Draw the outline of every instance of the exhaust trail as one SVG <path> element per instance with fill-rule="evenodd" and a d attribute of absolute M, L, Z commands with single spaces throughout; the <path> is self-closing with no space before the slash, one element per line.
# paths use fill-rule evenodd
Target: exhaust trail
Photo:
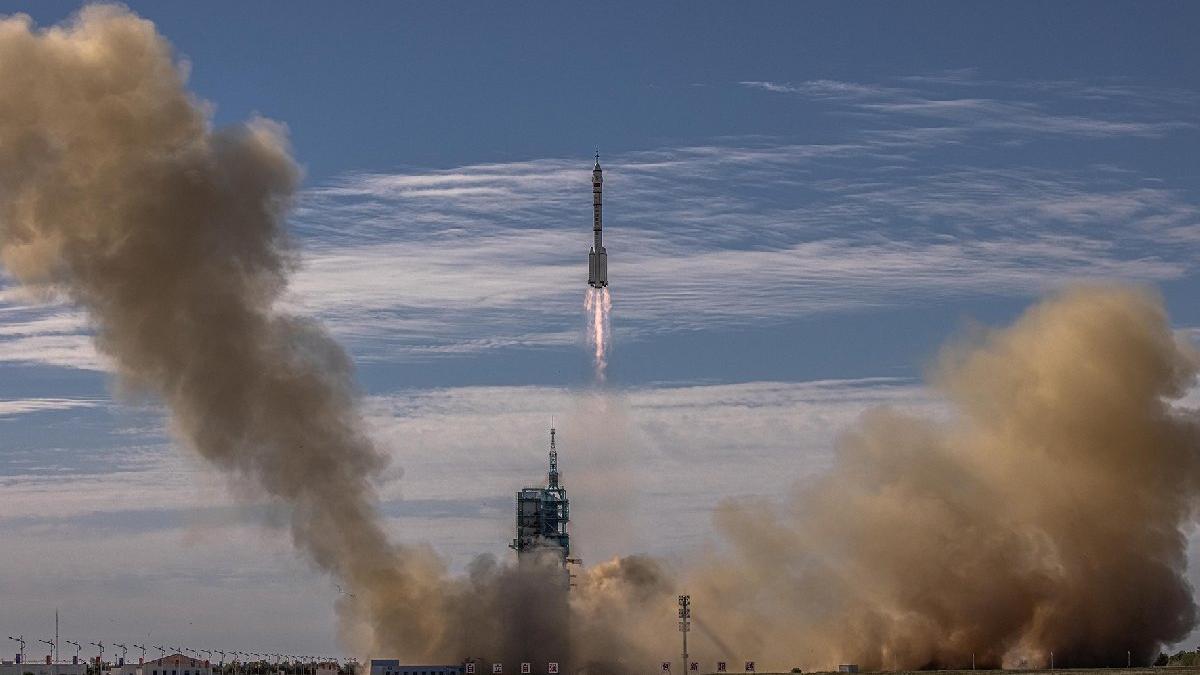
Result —
<path fill-rule="evenodd" d="M 588 288 L 585 297 L 585 303 L 587 342 L 592 351 L 595 377 L 598 382 L 604 382 L 606 378 L 607 354 L 610 344 L 610 314 L 612 307 L 611 297 L 607 287 L 601 288 Z"/>

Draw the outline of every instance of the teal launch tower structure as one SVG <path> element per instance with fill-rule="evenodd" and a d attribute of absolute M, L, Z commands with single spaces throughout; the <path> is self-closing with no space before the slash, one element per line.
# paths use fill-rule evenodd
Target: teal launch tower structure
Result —
<path fill-rule="evenodd" d="M 549 467 L 547 485 L 543 487 L 526 487 L 516 493 L 516 535 L 509 547 L 517 552 L 519 561 L 524 556 L 552 553 L 557 555 L 564 570 L 570 559 L 570 538 L 568 527 L 570 517 L 569 500 L 560 479 L 556 441 L 556 430 L 552 428 L 550 434 Z"/>

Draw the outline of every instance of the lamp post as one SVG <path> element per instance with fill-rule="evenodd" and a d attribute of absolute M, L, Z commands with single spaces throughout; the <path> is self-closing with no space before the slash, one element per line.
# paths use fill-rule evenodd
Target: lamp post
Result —
<path fill-rule="evenodd" d="M 140 663 L 144 663 L 146 650 L 146 646 L 143 644 L 142 645 L 134 644 L 133 647 L 139 649 L 141 653 L 139 661 Z"/>
<path fill-rule="evenodd" d="M 682 667 L 680 671 L 682 675 L 687 675 L 689 666 L 688 661 L 689 657 L 687 643 L 687 635 L 690 630 L 691 610 L 691 602 L 690 595 L 678 595 L 678 606 L 679 604 L 678 617 L 679 621 L 678 626 L 680 632 L 682 636 Z"/>
<path fill-rule="evenodd" d="M 104 646 L 102 642 L 93 642 L 89 645 L 97 646 L 99 651 L 99 655 L 97 661 L 96 671 L 97 675 L 99 674 L 103 666 L 103 660 Z"/>
<path fill-rule="evenodd" d="M 39 639 L 39 643 L 47 644 L 50 649 L 51 659 L 55 651 L 55 646 L 54 641 L 50 640 L 43 640 Z"/>
<path fill-rule="evenodd" d="M 76 648 L 76 652 L 74 661 L 77 663 L 78 661 L 79 655 L 81 651 L 81 646 L 79 642 L 73 641 L 66 641 L 66 643 L 75 647 Z"/>
<path fill-rule="evenodd" d="M 8 639 L 17 642 L 19 645 L 18 659 L 23 665 L 25 661 L 25 648 L 26 642 L 22 634 L 17 637 L 8 636 Z"/>

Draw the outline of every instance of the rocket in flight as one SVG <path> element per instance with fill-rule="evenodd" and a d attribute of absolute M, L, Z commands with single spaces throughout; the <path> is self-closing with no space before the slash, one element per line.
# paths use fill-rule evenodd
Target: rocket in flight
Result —
<path fill-rule="evenodd" d="M 594 222 L 593 226 L 594 242 L 589 254 L 589 270 L 588 285 L 594 288 L 604 288 L 608 286 L 607 271 L 607 254 L 602 241 L 602 194 L 603 174 L 597 152 L 595 165 L 592 174 Z"/>

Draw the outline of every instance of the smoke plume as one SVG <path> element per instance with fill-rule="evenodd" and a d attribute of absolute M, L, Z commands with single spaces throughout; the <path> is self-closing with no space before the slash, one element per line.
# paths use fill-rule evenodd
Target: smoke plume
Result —
<path fill-rule="evenodd" d="M 98 348 L 112 359 L 123 387 L 155 394 L 171 409 L 173 429 L 181 440 L 213 464 L 287 505 L 295 544 L 348 588 L 343 611 L 372 625 L 371 645 L 386 639 L 414 654 L 440 643 L 442 626 L 423 612 L 399 613 L 391 603 L 436 607 L 442 565 L 428 550 L 392 548 L 376 516 L 370 478 L 384 466 L 384 458 L 363 433 L 355 403 L 351 366 L 345 354 L 316 323 L 274 309 L 293 263 L 282 221 L 300 176 L 280 125 L 263 119 L 214 131 L 205 105 L 186 91 L 185 74 L 152 24 L 117 6 L 87 6 L 67 25 L 37 31 L 24 15 L 0 20 L 0 259 L 7 271 L 28 288 L 67 296 L 87 311 Z"/>
<path fill-rule="evenodd" d="M 339 580 L 343 638 L 352 649 L 415 660 L 454 663 L 464 658 L 569 661 L 569 626 L 588 627 L 599 644 L 611 644 L 601 623 L 568 620 L 567 589 L 543 581 L 561 570 L 557 561 L 530 560 L 509 566 L 481 556 L 464 577 L 450 577 L 441 560 L 428 546 L 391 544 L 379 517 L 371 479 L 385 467 L 385 458 L 363 431 L 348 357 L 315 321 L 286 314 L 275 307 L 296 260 L 285 233 L 284 217 L 300 177 L 281 126 L 263 118 L 220 130 L 212 127 L 207 106 L 186 91 L 185 72 L 153 25 L 118 6 L 91 5 L 62 26 L 37 31 L 25 15 L 0 21 L 0 263 L 26 288 L 38 294 L 64 296 L 86 310 L 98 349 L 112 359 L 122 388 L 161 397 L 170 411 L 174 434 L 189 447 L 255 495 L 272 497 L 286 507 L 295 544 L 312 562 Z M 602 612 L 628 608 L 632 599 L 615 587 L 635 569 L 633 588 L 644 588 L 657 579 L 642 564 L 615 564 L 580 582 L 596 590 L 588 606 Z M 612 658 L 583 649 L 576 658 L 600 664 Z"/>
<path fill-rule="evenodd" d="M 1174 338 L 1160 300 L 1144 290 L 1106 287 L 1069 290 L 1034 307 L 1010 327 L 947 347 L 931 380 L 952 408 L 949 420 L 932 421 L 885 409 L 872 411 L 838 443 L 833 470 L 798 488 L 783 507 L 773 500 L 723 504 L 716 523 L 734 551 L 693 574 L 688 584 L 712 629 L 749 655 L 774 664 L 825 668 L 849 661 L 871 668 L 971 667 L 1044 666 L 1054 651 L 1056 666 L 1125 665 L 1127 649 L 1136 663 L 1147 664 L 1161 645 L 1182 639 L 1195 624 L 1195 606 L 1185 572 L 1186 544 L 1181 528 L 1190 523 L 1200 489 L 1200 436 L 1195 414 L 1175 404 L 1194 383 L 1198 361 L 1193 348 Z"/>

